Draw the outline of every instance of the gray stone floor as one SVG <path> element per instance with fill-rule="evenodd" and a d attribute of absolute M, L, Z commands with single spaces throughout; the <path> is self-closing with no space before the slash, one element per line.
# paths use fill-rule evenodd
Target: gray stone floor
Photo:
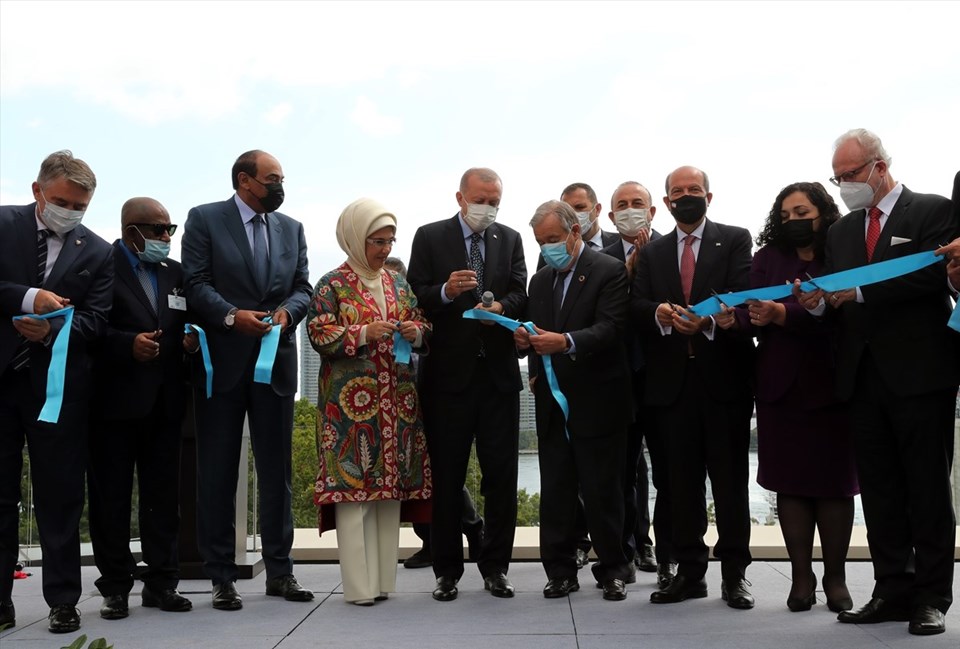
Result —
<path fill-rule="evenodd" d="M 711 649 L 726 647 L 786 648 L 841 647 L 845 649 L 883 647 L 960 648 L 960 615 L 955 607 L 947 617 L 947 634 L 925 638 L 908 635 L 905 622 L 857 627 L 839 624 L 826 608 L 821 593 L 812 612 L 789 613 L 784 605 L 789 585 L 789 565 L 782 562 L 756 562 L 748 572 L 758 604 L 752 612 L 729 609 L 719 598 L 719 565 L 712 562 L 709 573 L 710 597 L 674 605 L 649 604 L 655 576 L 639 572 L 637 584 L 630 585 L 626 602 L 604 602 L 586 570 L 580 572 L 582 589 L 565 599 L 545 600 L 540 593 L 546 579 L 539 563 L 513 563 L 509 574 L 518 592 L 513 600 L 495 599 L 485 592 L 475 566 L 470 563 L 460 584 L 460 599 L 450 603 L 435 603 L 429 595 L 434 583 L 432 570 L 398 570 L 398 592 L 372 608 L 353 607 L 343 601 L 337 564 L 298 564 L 296 571 L 299 581 L 316 592 L 316 601 L 306 604 L 290 603 L 263 595 L 264 574 L 238 584 L 245 601 L 241 612 L 214 611 L 210 605 L 209 582 L 183 581 L 180 590 L 193 599 L 196 608 L 188 614 L 165 613 L 139 607 L 139 583 L 131 597 L 131 616 L 123 621 L 104 621 L 97 616 L 101 600 L 93 586 L 96 568 L 83 568 L 85 595 L 79 605 L 84 623 L 79 633 L 55 637 L 46 630 L 47 608 L 41 596 L 41 569 L 35 567 L 32 578 L 15 581 L 14 594 L 18 627 L 0 633 L 0 649 L 58 648 L 67 645 L 83 632 L 91 640 L 104 637 L 118 649 L 197 647 L 220 649 L 381 647 L 390 648 L 597 649 L 631 647 Z M 868 562 L 848 563 L 848 582 L 857 606 L 867 601 L 872 587 L 872 570 Z"/>

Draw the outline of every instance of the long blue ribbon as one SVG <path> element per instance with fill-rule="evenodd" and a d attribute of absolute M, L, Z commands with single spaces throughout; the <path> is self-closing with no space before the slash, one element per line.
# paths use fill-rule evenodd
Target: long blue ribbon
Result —
<path fill-rule="evenodd" d="M 816 278 L 815 282 L 806 281 L 801 283 L 801 291 L 809 292 L 819 288 L 828 292 L 833 292 L 884 281 L 914 272 L 938 262 L 940 258 L 931 251 L 927 251 L 907 256 L 826 275 Z M 792 283 L 713 296 L 691 307 L 690 311 L 702 318 L 722 312 L 721 301 L 728 306 L 738 306 L 749 300 L 776 300 L 790 295 L 793 287 Z"/>
<path fill-rule="evenodd" d="M 466 319 L 487 320 L 503 326 L 512 332 L 522 326 L 532 335 L 537 335 L 533 323 L 528 321 L 523 323 L 498 314 L 479 309 L 471 309 L 464 312 L 462 317 Z M 565 422 L 569 419 L 569 406 L 566 398 L 560 389 L 552 364 L 551 355 L 541 355 L 540 357 L 543 363 L 545 375 L 553 397 L 560 407 L 563 414 Z M 564 430 L 567 440 L 570 441 L 570 435 L 565 425 Z"/>
<path fill-rule="evenodd" d="M 409 363 L 412 351 L 412 346 L 410 342 L 403 338 L 399 331 L 395 331 L 393 336 L 394 342 L 394 348 L 395 362 L 399 364 L 404 364 Z"/>
<path fill-rule="evenodd" d="M 960 332 L 960 301 L 958 301 L 952 313 L 951 317 L 948 322 L 948 326 L 956 331 Z"/>
<path fill-rule="evenodd" d="M 255 365 L 254 378 L 254 382 L 267 384 L 271 383 L 273 369 L 278 348 L 282 326 L 278 325 L 274 325 L 269 332 L 261 338 L 261 342 L 260 351 Z M 263 319 L 264 322 L 272 323 L 272 316 L 268 316 Z"/>
<path fill-rule="evenodd" d="M 206 381 L 206 397 L 209 399 L 212 395 L 213 370 L 210 353 L 205 332 L 202 328 L 194 324 L 186 323 L 184 329 L 184 333 L 188 334 L 195 331 L 198 335 L 200 348 L 204 366 Z"/>
<path fill-rule="evenodd" d="M 62 406 L 65 378 L 65 374 L 69 345 L 69 337 L 72 325 L 74 310 L 72 306 L 67 307 L 42 315 L 33 314 L 14 316 L 12 320 L 20 320 L 24 318 L 47 320 L 61 316 L 65 318 L 63 326 L 56 336 L 51 349 L 51 359 L 48 367 L 46 391 L 46 399 L 37 420 L 48 423 L 57 423 Z"/>

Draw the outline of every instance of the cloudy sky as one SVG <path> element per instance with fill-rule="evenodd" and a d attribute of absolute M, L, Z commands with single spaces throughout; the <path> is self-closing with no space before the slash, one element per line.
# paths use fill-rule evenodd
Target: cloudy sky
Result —
<path fill-rule="evenodd" d="M 828 179 L 833 140 L 848 128 L 864 126 L 878 132 L 894 159 L 893 176 L 917 191 L 947 194 L 960 163 L 960 40 L 956 36 L 960 5 L 956 2 L 533 2 L 527 3 L 471 2 L 17 2 L 1 0 L 0 22 L 0 204 L 31 203 L 30 186 L 45 155 L 66 147 L 92 165 L 100 185 L 84 222 L 110 241 L 119 236 L 119 208 L 129 196 L 157 197 L 182 225 L 191 206 L 230 197 L 229 170 L 238 153 L 261 148 L 280 159 L 287 179 L 284 212 L 305 223 L 313 279 L 343 260 L 334 238 L 334 224 L 343 207 L 360 196 L 373 196 L 393 209 L 400 221 L 396 254 L 406 259 L 416 226 L 454 215 L 458 177 L 470 166 L 490 166 L 502 175 L 505 190 L 498 220 L 522 232 L 529 264 L 538 252 L 527 224 L 536 206 L 573 181 L 589 182 L 598 190 L 606 215 L 610 193 L 623 180 L 637 180 L 651 187 L 658 205 L 666 172 L 685 163 L 708 170 L 715 198 L 708 216 L 757 232 L 778 190 L 792 181 Z M 673 225 L 663 209 L 653 222 L 662 232 Z"/>

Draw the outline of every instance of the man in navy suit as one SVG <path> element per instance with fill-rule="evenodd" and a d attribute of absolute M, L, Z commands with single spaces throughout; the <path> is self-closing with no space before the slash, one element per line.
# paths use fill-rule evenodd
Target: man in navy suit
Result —
<path fill-rule="evenodd" d="M 36 202 L 27 206 L 0 206 L 0 626 L 16 624 L 12 599 L 13 573 L 18 551 L 18 523 L 21 499 L 20 486 L 24 440 L 28 443 L 34 504 L 43 554 L 43 593 L 50 610 L 49 630 L 56 633 L 74 632 L 81 624 L 76 605 L 81 595 L 79 519 L 83 508 L 91 365 L 90 344 L 106 333 L 112 295 L 113 257 L 110 245 L 80 224 L 96 188 L 96 178 L 87 164 L 64 150 L 46 157 L 32 188 Z M 55 424 L 37 421 L 45 401 L 52 343 L 58 336 L 70 336 L 62 406 Z M 74 309 L 71 330 L 62 330 L 64 318 L 11 320 L 16 315 L 50 313 L 70 304 Z"/>
<path fill-rule="evenodd" d="M 838 613 L 839 622 L 861 624 L 909 620 L 908 632 L 919 635 L 941 634 L 945 629 L 944 615 L 952 602 L 955 541 L 955 522 L 949 478 L 954 450 L 954 411 L 960 372 L 957 360 L 957 334 L 947 326 L 951 311 L 945 265 L 940 263 L 891 280 L 827 294 L 817 290 L 800 296 L 803 304 L 814 313 L 837 319 L 839 332 L 836 386 L 839 398 L 849 402 L 862 503 L 876 582 L 871 600 L 860 609 Z M 864 129 L 853 129 L 836 140 L 831 181 L 840 187 L 841 197 L 851 212 L 835 223 L 827 234 L 825 273 L 833 273 L 935 249 L 957 235 L 960 228 L 947 198 L 914 192 L 894 180 L 889 169 L 891 161 L 878 136 Z"/>
<path fill-rule="evenodd" d="M 485 501 L 483 538 L 477 562 L 487 590 L 497 597 L 514 597 L 514 588 L 507 578 L 516 526 L 519 425 L 519 393 L 522 387 L 517 354 L 510 332 L 500 326 L 461 318 L 464 311 L 478 307 L 516 319 L 524 317 L 526 305 L 526 274 L 521 237 L 515 230 L 495 222 L 502 191 L 500 176 L 488 168 L 471 168 L 463 174 L 456 197 L 461 211 L 451 218 L 419 227 L 413 240 L 408 279 L 427 317 L 435 325 L 429 354 L 420 356 L 420 381 L 425 427 L 431 457 L 434 485 L 432 532 L 433 568 L 438 581 L 432 597 L 439 601 L 453 601 L 458 595 L 457 584 L 464 570 L 461 519 L 463 508 L 462 494 L 471 446 L 476 438 L 477 456 L 483 476 L 481 487 Z M 495 295 L 492 305 L 484 308 L 480 299 L 487 290 Z"/>
<path fill-rule="evenodd" d="M 707 596 L 706 572 L 709 553 L 703 539 L 707 526 L 704 477 L 709 474 L 715 503 L 718 540 L 713 552 L 721 562 L 721 596 L 731 608 L 748 609 L 755 605 L 743 575 L 751 561 L 748 463 L 752 401 L 751 381 L 754 345 L 750 339 L 721 329 L 711 317 L 698 317 L 686 308 L 717 293 L 744 290 L 748 287 L 752 242 L 747 229 L 714 223 L 705 216 L 712 197 L 706 173 L 693 167 L 680 167 L 667 176 L 664 202 L 678 225 L 673 231 L 641 248 L 637 260 L 631 294 L 634 321 L 641 331 L 648 370 L 644 404 L 655 411 L 658 438 L 666 440 L 673 554 L 678 563 L 678 574 L 668 586 L 651 594 L 653 603 L 671 603 Z"/>
<path fill-rule="evenodd" d="M 192 603 L 176 591 L 179 580 L 178 556 L 180 440 L 187 388 L 183 356 L 185 347 L 196 351 L 196 335 L 183 336 L 187 313 L 180 263 L 168 258 L 171 236 L 177 230 L 164 206 L 152 198 L 132 198 L 123 205 L 121 213 L 122 238 L 113 243 L 114 272 L 113 301 L 107 333 L 95 356 L 95 404 L 91 419 L 89 482 L 90 498 L 90 530 L 95 560 L 102 576 L 95 582 L 104 599 L 99 613 L 105 620 L 128 617 L 128 595 L 134 583 L 136 564 L 130 550 L 130 523 L 133 476 L 136 467 L 139 490 L 139 534 L 144 562 L 142 605 L 180 613 L 192 609 Z"/>
<path fill-rule="evenodd" d="M 267 578 L 265 593 L 292 601 L 310 601 L 314 595 L 296 582 L 290 552 L 294 535 L 291 500 L 291 449 L 294 400 L 297 384 L 296 326 L 304 318 L 312 292 L 308 277 L 307 251 L 302 224 L 277 211 L 283 200 L 283 170 L 275 157 L 255 149 L 239 156 L 232 169 L 231 180 L 236 193 L 225 201 L 193 207 L 189 212 L 181 248 L 187 302 L 207 334 L 213 370 L 213 395 L 208 400 L 202 391 L 197 392 L 198 542 L 206 571 L 213 583 L 213 607 L 222 610 L 239 610 L 243 603 L 234 585 L 238 572 L 235 560 L 234 505 L 244 419 L 248 418 L 258 477 L 261 534 Z M 270 385 L 254 382 L 252 378 L 262 339 L 274 325 L 282 328 Z M 271 314 L 272 325 L 264 321 Z"/>
<path fill-rule="evenodd" d="M 630 572 L 623 545 L 624 507 L 621 497 L 628 428 L 633 416 L 629 369 L 624 343 L 629 301 L 627 273 L 623 263 L 592 250 L 581 240 L 577 212 L 563 201 L 549 201 L 538 207 L 530 223 L 548 266 L 537 272 L 530 282 L 528 313 L 538 332 L 532 336 L 521 326 L 514 334 L 515 345 L 523 352 L 532 349 L 531 363 L 537 365 L 539 377 L 534 386 L 541 480 L 541 512 L 540 543 L 542 560 L 548 581 L 542 593 L 548 598 L 559 598 L 579 589 L 576 558 L 575 513 L 581 494 L 588 530 L 599 560 L 592 570 L 606 600 L 620 601 L 626 598 L 625 582 Z M 566 417 L 552 394 L 544 373 L 543 357 L 550 357 L 559 388 L 567 400 L 570 415 Z"/>

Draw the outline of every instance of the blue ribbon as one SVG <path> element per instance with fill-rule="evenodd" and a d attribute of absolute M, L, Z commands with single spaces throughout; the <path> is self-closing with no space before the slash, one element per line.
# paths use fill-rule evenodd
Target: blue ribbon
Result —
<path fill-rule="evenodd" d="M 538 335 L 532 322 L 526 322 L 522 323 L 504 316 L 480 309 L 471 309 L 464 312 L 462 317 L 466 319 L 483 320 L 491 321 L 504 327 L 513 332 L 522 325 L 531 335 Z M 566 423 L 569 417 L 569 408 L 568 403 L 559 386 L 552 364 L 551 355 L 541 355 L 540 357 L 543 363 L 545 375 L 553 397 L 560 407 Z M 570 435 L 565 425 L 564 431 L 566 438 L 570 441 Z"/>
<path fill-rule="evenodd" d="M 948 322 L 948 326 L 956 331 L 960 332 L 960 300 L 956 305 Z"/>
<path fill-rule="evenodd" d="M 206 381 L 206 397 L 209 399 L 212 395 L 213 369 L 208 345 L 206 335 L 203 329 L 197 325 L 186 323 L 184 329 L 184 333 L 188 334 L 194 331 L 198 334 L 200 350 L 201 350 L 205 373 Z"/>
<path fill-rule="evenodd" d="M 51 357 L 47 373 L 46 400 L 37 420 L 48 423 L 57 423 L 62 406 L 65 378 L 65 374 L 69 345 L 69 336 L 72 325 L 74 311 L 72 305 L 43 315 L 33 314 L 14 316 L 12 320 L 20 320 L 24 318 L 47 320 L 61 316 L 65 318 L 63 326 L 56 336 L 51 349 Z"/>
<path fill-rule="evenodd" d="M 395 360 L 396 363 L 403 364 L 409 363 L 412 351 L 412 346 L 410 342 L 403 338 L 399 331 L 395 331 L 393 336 Z"/>
<path fill-rule="evenodd" d="M 282 325 L 275 324 L 268 333 L 261 338 L 261 342 L 260 351 L 255 365 L 254 378 L 254 382 L 267 384 L 271 383 L 273 369 L 278 348 Z M 272 316 L 268 316 L 263 319 L 264 322 L 272 323 Z"/>
<path fill-rule="evenodd" d="M 822 276 L 813 282 L 807 281 L 801 283 L 801 290 L 805 292 L 813 291 L 818 288 L 828 292 L 833 292 L 884 281 L 914 272 L 938 262 L 940 259 L 932 250 Z M 691 307 L 690 311 L 702 318 L 722 312 L 721 300 L 726 306 L 738 306 L 749 300 L 774 300 L 784 298 L 791 294 L 793 286 L 791 282 L 786 284 L 725 294 L 711 297 Z M 960 319 L 954 311 L 954 318 Z"/>

